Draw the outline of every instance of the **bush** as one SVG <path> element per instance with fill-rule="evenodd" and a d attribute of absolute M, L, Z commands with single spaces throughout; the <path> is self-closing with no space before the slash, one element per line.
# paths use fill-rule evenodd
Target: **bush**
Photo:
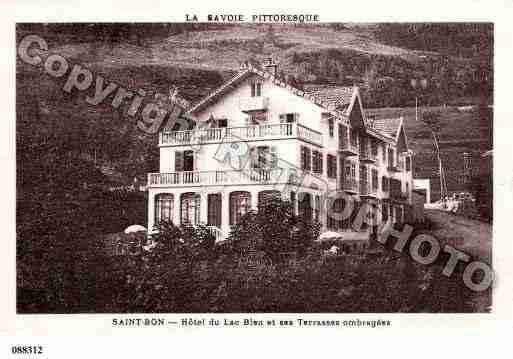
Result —
<path fill-rule="evenodd" d="M 215 245 L 215 237 L 208 227 L 203 224 L 195 225 L 197 226 L 187 225 L 180 227 L 175 226 L 172 221 L 162 221 L 155 226 L 156 233 L 151 237 L 161 249 L 161 251 L 157 251 L 160 255 L 183 256 L 190 258 L 201 258 L 208 257 L 212 252 Z"/>
<path fill-rule="evenodd" d="M 277 198 L 269 198 L 260 204 L 258 211 L 252 211 L 246 214 L 232 229 L 229 237 L 240 254 L 251 250 L 260 250 L 266 253 L 267 256 L 273 260 L 277 260 L 282 252 L 294 252 L 303 255 L 306 251 L 319 236 L 320 226 L 319 222 L 296 216 L 293 212 L 293 208 L 291 203 Z"/>

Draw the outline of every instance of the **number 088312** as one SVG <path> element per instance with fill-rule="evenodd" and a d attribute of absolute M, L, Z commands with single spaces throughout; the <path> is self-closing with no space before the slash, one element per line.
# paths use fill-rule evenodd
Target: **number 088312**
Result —
<path fill-rule="evenodd" d="M 12 354 L 43 354 L 43 347 L 39 345 L 31 345 L 33 346 L 25 345 L 16 345 L 11 347 L 11 350 Z"/>

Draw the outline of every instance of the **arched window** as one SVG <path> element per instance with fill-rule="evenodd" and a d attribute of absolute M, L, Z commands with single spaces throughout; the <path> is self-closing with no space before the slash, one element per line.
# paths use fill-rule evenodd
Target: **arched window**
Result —
<path fill-rule="evenodd" d="M 173 210 L 174 196 L 171 194 L 158 194 L 155 198 L 155 209 L 154 216 L 155 214 L 154 223 L 157 224 L 161 221 L 172 221 L 173 217 Z"/>
<path fill-rule="evenodd" d="M 234 225 L 234 224 L 238 223 L 243 216 L 250 211 L 251 207 L 251 196 L 250 192 L 240 191 L 230 193 L 230 225 Z"/>
<path fill-rule="evenodd" d="M 208 199 L 208 211 L 207 224 L 211 226 L 215 226 L 220 228 L 222 224 L 222 195 L 219 193 L 208 194 L 207 201 Z"/>
<path fill-rule="evenodd" d="M 181 197 L 181 224 L 183 225 L 187 224 L 192 225 L 197 225 L 200 220 L 200 195 L 195 193 L 184 193 Z"/>

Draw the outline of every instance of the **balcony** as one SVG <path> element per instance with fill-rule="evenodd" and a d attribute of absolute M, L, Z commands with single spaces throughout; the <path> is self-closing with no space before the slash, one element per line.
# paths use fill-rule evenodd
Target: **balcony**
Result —
<path fill-rule="evenodd" d="M 401 170 L 396 163 L 389 162 L 387 166 L 387 170 L 391 172 L 400 172 Z"/>
<path fill-rule="evenodd" d="M 359 152 L 357 144 L 354 144 L 348 141 L 342 141 L 344 142 L 339 142 L 339 152 L 344 155 L 349 156 L 357 156 Z"/>
<path fill-rule="evenodd" d="M 277 168 L 273 169 L 255 169 L 220 171 L 189 171 L 166 173 L 148 173 L 148 187 L 154 188 L 163 187 L 181 187 L 213 185 L 222 185 L 235 184 L 239 185 L 252 184 L 292 184 L 305 186 L 315 184 L 318 188 L 322 183 L 322 179 L 318 179 L 314 176 L 309 176 L 308 172 L 303 174 L 293 169 L 288 169 Z"/>
<path fill-rule="evenodd" d="M 161 132 L 159 135 L 159 145 L 188 145 L 227 142 L 234 142 L 258 140 L 265 139 L 267 140 L 289 138 L 296 138 L 322 147 L 322 137 L 321 133 L 297 123 L 280 123 L 278 124 L 269 124 L 240 127 L 214 128 L 210 128 L 185 131 L 173 131 Z"/>
<path fill-rule="evenodd" d="M 366 182 L 360 182 L 360 197 L 369 199 L 373 199 L 377 198 L 377 188 L 373 188 L 370 183 Z"/>
<path fill-rule="evenodd" d="M 347 178 L 343 180 L 342 186 L 342 190 L 351 194 L 357 194 L 359 189 L 359 183 L 357 179 L 355 178 Z"/>
<path fill-rule="evenodd" d="M 255 97 L 249 97 L 240 99 L 239 106 L 240 110 L 245 113 L 249 113 L 261 111 L 265 111 L 268 109 L 269 103 L 269 98 L 267 97 L 262 96 L 259 96 Z"/>
<path fill-rule="evenodd" d="M 405 192 L 395 190 L 391 190 L 390 193 L 390 199 L 391 199 L 398 202 L 407 202 L 409 198 L 408 199 L 408 194 Z"/>
<path fill-rule="evenodd" d="M 399 172 L 403 171 L 404 167 L 404 159 L 400 158 L 395 162 L 389 161 L 387 168 L 389 171 L 394 172 Z"/>
<path fill-rule="evenodd" d="M 377 155 L 372 153 L 370 150 L 363 150 L 365 151 L 360 151 L 360 161 L 366 163 L 375 163 L 377 160 Z"/>

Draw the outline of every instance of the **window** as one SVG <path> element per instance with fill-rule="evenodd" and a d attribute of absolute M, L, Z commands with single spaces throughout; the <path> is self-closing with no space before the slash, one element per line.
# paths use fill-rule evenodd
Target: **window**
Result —
<path fill-rule="evenodd" d="M 339 144 L 339 148 L 345 148 L 347 144 L 348 140 L 347 127 L 342 125 L 343 124 L 339 124 L 338 127 L 338 134 Z"/>
<path fill-rule="evenodd" d="M 394 151 L 393 149 L 388 149 L 388 166 L 389 168 L 394 167 L 395 164 Z"/>
<path fill-rule="evenodd" d="M 329 133 L 330 137 L 334 137 L 334 121 L 331 117 L 329 120 L 328 118 L 329 129 Z"/>
<path fill-rule="evenodd" d="M 258 193 L 258 207 L 260 208 L 266 204 L 269 201 L 273 199 L 281 199 L 281 192 L 276 190 L 266 190 Z"/>
<path fill-rule="evenodd" d="M 338 230 L 344 228 L 348 228 L 344 222 L 344 219 L 338 219 L 345 216 L 343 214 L 347 207 L 346 208 L 347 203 L 346 200 L 342 198 L 333 198 L 332 200 L 328 200 L 326 204 L 328 207 L 326 213 L 327 217 L 326 218 L 327 228 L 331 230 Z"/>
<path fill-rule="evenodd" d="M 356 164 L 353 162 L 347 162 L 346 165 L 345 169 L 346 173 L 345 172 L 346 177 L 346 181 L 349 178 L 355 179 L 356 177 Z"/>
<path fill-rule="evenodd" d="M 372 139 L 371 142 L 371 146 L 372 156 L 375 158 L 377 158 L 378 154 L 378 144 L 376 140 L 374 139 Z"/>
<path fill-rule="evenodd" d="M 312 151 L 312 168 L 313 172 L 318 174 L 322 174 L 323 170 L 323 164 L 322 153 L 319 151 L 314 151 L 316 150 Z"/>
<path fill-rule="evenodd" d="M 221 227 L 222 223 L 221 212 L 222 214 L 222 197 L 220 193 L 213 194 L 208 194 L 208 213 L 207 224 L 213 226 Z"/>
<path fill-rule="evenodd" d="M 262 92 L 262 84 L 259 82 L 253 82 L 251 85 L 251 97 L 260 97 Z"/>
<path fill-rule="evenodd" d="M 356 130 L 352 129 L 350 131 L 350 141 L 352 146 L 357 147 L 358 143 L 358 135 Z"/>
<path fill-rule="evenodd" d="M 248 213 L 251 209 L 251 197 L 250 192 L 240 191 L 230 193 L 230 225 L 234 225 L 238 223 L 243 216 Z"/>
<path fill-rule="evenodd" d="M 158 224 L 161 221 L 172 221 L 173 217 L 173 210 L 174 196 L 171 194 L 160 194 L 155 197 L 155 207 L 154 220 L 154 224 Z"/>
<path fill-rule="evenodd" d="M 402 223 L 403 219 L 403 211 L 402 207 L 395 207 L 395 218 L 397 223 Z"/>
<path fill-rule="evenodd" d="M 364 154 L 366 155 L 368 154 L 368 150 L 367 145 L 368 139 L 365 137 L 361 136 L 360 139 L 360 154 Z"/>
<path fill-rule="evenodd" d="M 330 178 L 336 178 L 337 172 L 337 168 L 336 157 L 332 155 L 328 154 L 327 157 L 327 176 Z"/>
<path fill-rule="evenodd" d="M 387 177 L 383 176 L 382 179 L 382 191 L 387 192 L 389 191 L 389 181 Z"/>
<path fill-rule="evenodd" d="M 310 171 L 311 169 L 311 149 L 305 146 L 301 146 L 301 169 L 305 171 Z"/>
<path fill-rule="evenodd" d="M 200 195 L 195 193 L 184 193 L 181 197 L 181 225 L 197 225 L 200 220 Z"/>
<path fill-rule="evenodd" d="M 188 150 L 184 151 L 175 151 L 175 170 L 176 172 L 185 171 L 194 171 L 194 152 L 191 150 Z"/>
<path fill-rule="evenodd" d="M 411 156 L 410 158 L 409 156 L 405 158 L 405 161 L 406 171 L 411 171 Z"/>
<path fill-rule="evenodd" d="M 372 189 L 374 190 L 378 190 L 378 185 L 379 187 L 378 180 L 378 173 L 377 169 L 372 169 L 371 177 L 372 185 Z"/>
<path fill-rule="evenodd" d="M 368 174 L 367 167 L 365 166 L 360 166 L 360 186 L 366 190 L 362 191 L 364 192 L 368 189 L 366 187 L 368 183 Z"/>
<path fill-rule="evenodd" d="M 258 169 L 266 169 L 275 168 L 277 165 L 277 161 L 276 146 L 259 146 L 257 147 L 252 147 L 250 151 L 251 151 L 251 168 Z"/>
<path fill-rule="evenodd" d="M 402 184 L 401 180 L 391 178 L 389 181 L 390 187 L 389 186 L 391 194 L 394 196 L 400 195 L 400 194 L 402 190 Z"/>
<path fill-rule="evenodd" d="M 388 204 L 384 203 L 382 203 L 382 221 L 384 222 L 388 221 Z"/>

